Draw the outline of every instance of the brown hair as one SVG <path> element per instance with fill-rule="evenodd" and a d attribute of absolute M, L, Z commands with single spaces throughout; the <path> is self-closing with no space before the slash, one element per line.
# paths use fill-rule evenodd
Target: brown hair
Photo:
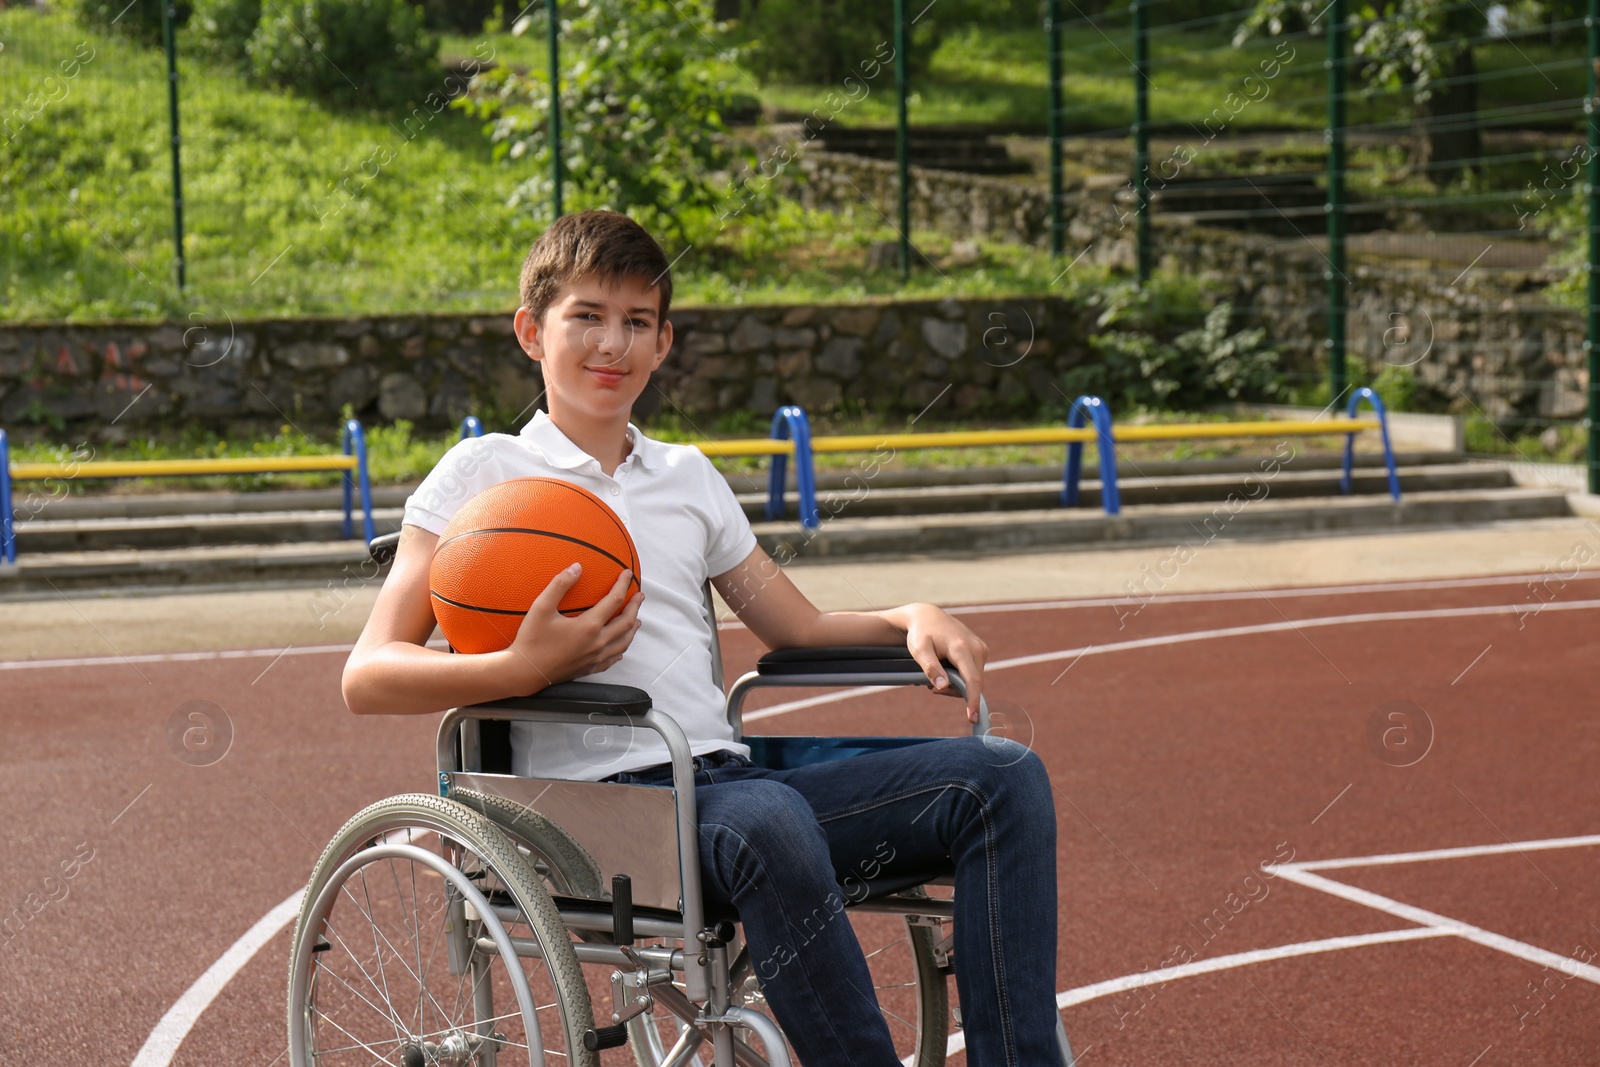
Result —
<path fill-rule="evenodd" d="M 623 214 L 607 210 L 590 210 L 561 217 L 534 242 L 523 265 L 520 280 L 520 300 L 541 323 L 562 286 L 595 272 L 606 285 L 623 278 L 634 279 L 659 289 L 658 327 L 667 318 L 672 292 L 670 266 L 659 244 L 640 224 Z"/>

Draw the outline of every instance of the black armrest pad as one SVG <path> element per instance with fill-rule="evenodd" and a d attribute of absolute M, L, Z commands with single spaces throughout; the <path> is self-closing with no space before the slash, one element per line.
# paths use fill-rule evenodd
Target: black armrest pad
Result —
<path fill-rule="evenodd" d="M 907 649 L 902 646 L 839 646 L 778 649 L 763 655 L 757 662 L 757 672 L 761 674 L 824 674 L 879 673 L 890 671 L 920 672 L 920 668 Z"/>
<path fill-rule="evenodd" d="M 376 537 L 368 543 L 368 547 L 370 558 L 382 566 L 392 562 L 396 555 L 401 532 L 397 531 Z"/>
<path fill-rule="evenodd" d="M 588 713 L 597 711 L 640 718 L 652 708 L 652 700 L 648 693 L 636 687 L 603 683 L 569 681 L 550 685 L 530 696 L 504 699 L 473 706 L 536 712 L 543 711 Z"/>

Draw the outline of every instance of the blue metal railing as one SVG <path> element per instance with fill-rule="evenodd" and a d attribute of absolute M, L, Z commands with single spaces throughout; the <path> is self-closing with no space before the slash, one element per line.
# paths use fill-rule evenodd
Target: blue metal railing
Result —
<path fill-rule="evenodd" d="M 1386 409 L 1381 397 L 1368 387 L 1362 387 L 1354 391 L 1348 404 L 1347 415 L 1353 419 L 1364 400 L 1371 406 L 1379 421 L 1390 494 L 1395 502 L 1401 501 L 1401 492 L 1394 453 L 1392 448 L 1387 421 Z M 1340 487 L 1341 494 L 1349 495 L 1352 491 L 1352 477 L 1354 432 L 1347 433 L 1343 461 L 1343 471 Z"/>
<path fill-rule="evenodd" d="M 801 524 L 806 528 L 815 530 L 820 524 L 816 499 L 814 460 L 810 444 L 809 422 L 805 410 L 797 405 L 785 405 L 774 414 L 771 424 L 770 437 L 774 440 L 793 440 L 796 477 Z M 768 497 L 765 514 L 768 520 L 780 519 L 785 515 L 784 492 L 788 456 L 774 453 L 769 466 Z"/>
<path fill-rule="evenodd" d="M 16 561 L 15 524 L 12 502 L 9 443 L 8 436 L 4 430 L 0 428 L 0 521 L 3 521 L 3 536 L 0 536 L 0 562 L 13 565 Z"/>
<path fill-rule="evenodd" d="M 1074 429 L 1083 428 L 1086 417 L 1093 420 L 1097 436 L 1097 448 L 1101 473 L 1101 496 L 1103 509 L 1107 515 L 1120 514 L 1120 495 L 1118 485 L 1111 409 L 1100 397 L 1089 395 L 1083 395 L 1074 400 L 1068 416 L 1068 427 Z M 1074 507 L 1078 505 L 1083 443 L 1074 441 L 1068 444 L 1063 487 L 1060 499 L 1063 507 Z"/>
<path fill-rule="evenodd" d="M 363 514 L 365 539 L 369 544 L 376 536 L 372 512 L 372 499 L 368 463 L 368 457 L 363 428 L 357 420 L 351 419 L 345 423 L 341 435 L 341 447 L 345 455 L 355 455 L 357 459 L 357 469 Z M 343 536 L 348 539 L 353 536 L 352 495 L 355 480 L 347 469 L 343 474 L 343 503 L 344 515 L 342 527 Z"/>

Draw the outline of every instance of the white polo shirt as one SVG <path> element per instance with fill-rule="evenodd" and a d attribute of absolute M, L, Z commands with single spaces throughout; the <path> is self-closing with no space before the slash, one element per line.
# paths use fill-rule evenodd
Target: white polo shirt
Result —
<path fill-rule="evenodd" d="M 716 640 L 715 621 L 706 614 L 702 590 L 708 577 L 726 572 L 743 561 L 757 544 L 752 529 L 729 485 L 697 447 L 657 442 L 628 424 L 632 450 L 610 477 L 541 410 L 517 435 L 490 434 L 454 445 L 406 502 L 403 520 L 438 536 L 461 505 L 483 490 L 509 478 L 553 476 L 593 491 L 617 513 L 637 545 L 645 601 L 638 616 L 642 623 L 619 663 L 580 680 L 635 686 L 651 694 L 653 706 L 672 716 L 683 727 L 695 755 L 722 749 L 748 755 L 749 747 L 736 742 L 724 716 L 725 695 L 713 680 L 712 642 Z M 514 774 L 592 780 L 668 762 L 669 754 L 658 734 L 647 729 L 514 723 L 511 728 Z"/>

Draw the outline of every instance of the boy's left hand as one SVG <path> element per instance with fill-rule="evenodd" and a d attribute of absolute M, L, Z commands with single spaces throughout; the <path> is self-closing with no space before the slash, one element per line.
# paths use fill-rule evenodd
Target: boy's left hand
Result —
<path fill-rule="evenodd" d="M 933 692 L 953 696 L 961 695 L 951 687 L 941 660 L 948 660 L 959 672 L 966 685 L 966 709 L 969 722 L 978 722 L 984 668 L 988 652 L 987 644 L 963 624 L 935 605 L 927 604 L 911 604 L 895 610 L 905 631 L 907 649 L 927 675 Z"/>

